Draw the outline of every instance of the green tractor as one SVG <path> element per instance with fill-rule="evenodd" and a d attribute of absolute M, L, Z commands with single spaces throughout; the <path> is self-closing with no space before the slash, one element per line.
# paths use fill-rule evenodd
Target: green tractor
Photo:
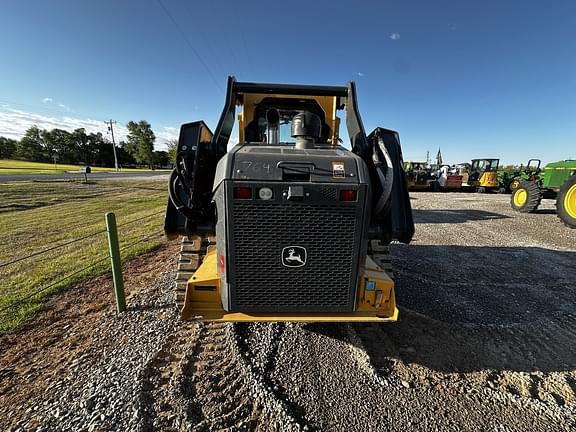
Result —
<path fill-rule="evenodd" d="M 512 193 L 519 185 L 521 180 L 535 180 L 540 172 L 541 161 L 538 159 L 530 159 L 526 166 L 522 165 L 516 170 L 507 170 L 503 169 L 498 171 L 498 176 L 497 176 L 500 187 L 499 192 L 504 193 Z"/>
<path fill-rule="evenodd" d="M 511 205 L 514 210 L 524 213 L 530 213 L 535 212 L 543 198 L 547 198 L 556 199 L 556 208 L 558 217 L 570 228 L 576 228 L 576 160 L 566 160 L 547 164 L 542 171 L 535 175 L 533 179 L 520 178 L 518 187 L 513 190 L 511 198 Z"/>
<path fill-rule="evenodd" d="M 536 180 L 541 171 L 540 167 L 541 165 L 541 159 L 530 159 L 525 167 L 521 165 L 520 170 L 514 173 L 512 180 L 508 185 L 508 189 L 512 192 L 520 185 L 520 180 L 532 181 Z"/>

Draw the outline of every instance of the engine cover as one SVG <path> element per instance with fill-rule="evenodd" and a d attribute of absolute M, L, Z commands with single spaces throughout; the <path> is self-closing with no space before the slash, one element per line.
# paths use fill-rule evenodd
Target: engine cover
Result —
<path fill-rule="evenodd" d="M 340 146 L 302 150 L 289 146 L 238 145 L 219 161 L 214 187 L 214 197 L 217 209 L 217 223 L 216 228 L 218 263 L 223 307 L 226 311 L 247 312 L 349 312 L 354 310 L 360 263 L 365 260 L 367 240 L 367 225 L 370 197 L 366 167 L 360 158 Z"/>

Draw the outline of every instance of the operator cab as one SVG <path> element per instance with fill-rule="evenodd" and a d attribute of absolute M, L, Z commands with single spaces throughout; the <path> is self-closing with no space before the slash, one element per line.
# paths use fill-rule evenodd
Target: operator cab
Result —
<path fill-rule="evenodd" d="M 499 159 L 473 159 L 471 166 L 471 172 L 476 172 L 478 173 L 495 171 L 498 169 Z"/>

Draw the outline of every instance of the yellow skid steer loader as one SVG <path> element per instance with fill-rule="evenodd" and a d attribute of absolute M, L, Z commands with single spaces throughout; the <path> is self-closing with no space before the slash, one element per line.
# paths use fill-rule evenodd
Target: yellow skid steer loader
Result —
<path fill-rule="evenodd" d="M 366 136 L 358 109 L 354 82 L 342 87 L 328 86 L 244 83 L 229 77 L 224 109 L 214 133 L 201 120 L 181 126 L 175 168 L 169 179 L 169 197 L 165 220 L 165 232 L 169 238 L 183 237 L 177 281 L 177 303 L 184 319 L 216 321 L 396 321 L 398 313 L 387 245 L 394 240 L 407 243 L 411 240 L 414 229 L 398 133 L 379 127 Z M 340 112 L 345 112 L 351 150 L 339 145 Z M 238 106 L 239 143 L 229 149 Z"/>

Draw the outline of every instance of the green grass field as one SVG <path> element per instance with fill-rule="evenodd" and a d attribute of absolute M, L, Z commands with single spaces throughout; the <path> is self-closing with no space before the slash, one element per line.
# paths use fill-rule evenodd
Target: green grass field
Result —
<path fill-rule="evenodd" d="M 13 160 L 0 159 L 0 175 L 5 174 L 61 174 L 67 172 L 79 172 L 80 165 L 55 164 L 51 163 L 44 163 Z M 101 167 L 91 167 L 93 172 L 110 172 L 114 171 L 114 168 Z M 121 169 L 122 172 L 135 172 L 150 171 L 146 169 Z"/>
<path fill-rule="evenodd" d="M 16 307 L 0 313 L 0 335 L 9 331 L 27 320 L 41 307 L 46 296 L 75 282 L 108 271 L 110 267 L 106 233 L 101 233 L 37 256 L 4 266 L 4 264 L 46 249 L 105 230 L 105 212 L 115 212 L 119 229 L 120 248 L 124 247 L 151 235 L 155 237 L 122 250 L 122 258 L 127 259 L 160 245 L 164 211 L 167 198 L 165 181 L 148 181 L 144 183 L 131 181 L 99 181 L 86 184 L 79 182 L 40 182 L 0 184 L 0 311 L 13 302 L 54 283 L 53 287 L 21 303 Z M 62 282 L 57 281 L 103 258 L 101 263 L 92 268 L 85 270 Z M 133 223 L 123 224 L 149 215 L 154 215 Z"/>

